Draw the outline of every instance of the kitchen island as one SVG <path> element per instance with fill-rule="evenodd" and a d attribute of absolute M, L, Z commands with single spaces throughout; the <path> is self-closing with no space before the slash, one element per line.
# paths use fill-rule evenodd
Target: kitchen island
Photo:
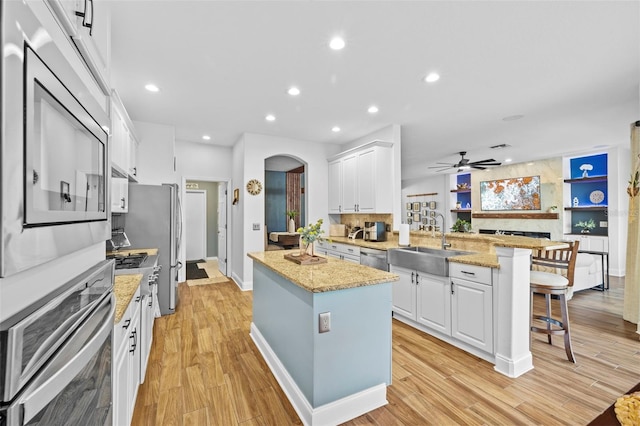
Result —
<path fill-rule="evenodd" d="M 391 385 L 391 324 L 392 282 L 399 278 L 394 274 L 331 258 L 326 263 L 317 265 L 299 265 L 284 258 L 284 254 L 296 251 L 248 253 L 254 261 L 253 318 L 250 334 L 276 378 L 304 424 L 313 425 L 342 423 L 386 404 L 386 386 Z M 330 313 L 329 332 L 320 332 L 320 316 L 324 313 Z"/>
<path fill-rule="evenodd" d="M 518 377 L 534 368 L 530 347 L 530 298 L 529 277 L 531 249 L 550 249 L 566 247 L 566 243 L 535 238 L 503 235 L 462 233 L 446 233 L 446 242 L 451 244 L 451 249 L 470 252 L 448 258 L 453 271 L 459 273 L 458 277 L 436 277 L 427 284 L 426 276 L 420 270 L 421 285 L 414 284 L 410 271 L 405 271 L 398 283 L 394 284 L 394 318 L 462 349 L 494 364 L 497 372 L 513 378 Z M 439 248 L 442 242 L 441 234 L 422 231 L 412 231 L 410 235 L 411 246 Z M 399 247 L 396 235 L 391 235 L 389 240 L 384 242 L 372 242 L 332 236 L 333 241 L 364 247 L 388 250 Z M 485 277 L 482 282 L 475 281 L 474 277 Z M 395 300 L 397 296 L 401 297 L 401 301 Z"/>

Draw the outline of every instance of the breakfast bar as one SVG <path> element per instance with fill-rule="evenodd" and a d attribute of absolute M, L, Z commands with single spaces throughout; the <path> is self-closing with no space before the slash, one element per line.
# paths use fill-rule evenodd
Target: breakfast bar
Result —
<path fill-rule="evenodd" d="M 397 275 L 329 257 L 324 264 L 300 265 L 284 258 L 287 251 L 248 253 L 253 262 L 253 318 L 250 335 L 304 424 L 340 424 L 386 404 L 386 387 L 391 384 L 391 324 L 392 282 L 398 279 Z M 328 319 L 324 319 L 320 321 L 320 314 L 327 314 Z M 328 332 L 320 331 L 321 324 Z"/>

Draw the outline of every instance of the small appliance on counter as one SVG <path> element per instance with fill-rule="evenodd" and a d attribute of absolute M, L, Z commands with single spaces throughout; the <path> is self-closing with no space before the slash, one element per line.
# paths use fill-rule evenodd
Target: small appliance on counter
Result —
<path fill-rule="evenodd" d="M 121 248 L 130 247 L 131 245 L 129 240 L 123 229 L 116 229 L 112 230 L 112 234 L 111 239 L 106 241 L 106 251 L 116 251 Z"/>
<path fill-rule="evenodd" d="M 348 235 L 348 239 L 362 239 L 363 237 L 364 230 L 362 228 L 358 227 L 353 227 L 355 228 L 352 228 Z"/>
<path fill-rule="evenodd" d="M 364 240 L 369 241 L 386 241 L 386 229 L 385 222 L 365 222 L 364 233 L 364 237 L 363 235 Z"/>

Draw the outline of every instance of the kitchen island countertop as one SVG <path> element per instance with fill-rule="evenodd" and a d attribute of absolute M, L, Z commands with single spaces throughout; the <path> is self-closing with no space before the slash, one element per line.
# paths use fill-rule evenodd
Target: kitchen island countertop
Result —
<path fill-rule="evenodd" d="M 316 265 L 299 265 L 284 258 L 284 254 L 297 253 L 298 249 L 289 251 L 272 251 L 248 253 L 249 257 L 258 262 L 302 288 L 313 293 L 333 291 L 397 281 L 399 277 L 394 274 L 349 262 L 327 257 L 327 263 Z"/>

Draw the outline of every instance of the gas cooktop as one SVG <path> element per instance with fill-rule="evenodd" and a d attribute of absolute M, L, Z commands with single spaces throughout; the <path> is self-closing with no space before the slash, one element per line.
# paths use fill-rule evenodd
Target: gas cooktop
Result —
<path fill-rule="evenodd" d="M 139 268 L 142 263 L 147 259 L 147 253 L 137 253 L 133 254 L 123 255 L 117 254 L 107 255 L 106 259 L 115 259 L 115 270 L 124 269 L 134 269 Z"/>

